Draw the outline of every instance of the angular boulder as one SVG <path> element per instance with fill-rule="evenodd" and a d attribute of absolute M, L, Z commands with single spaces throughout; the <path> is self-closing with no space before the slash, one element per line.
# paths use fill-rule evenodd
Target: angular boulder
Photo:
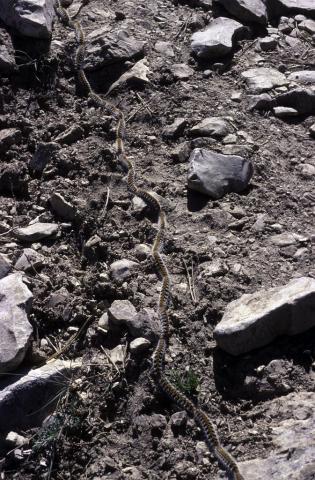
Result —
<path fill-rule="evenodd" d="M 59 229 L 58 224 L 50 223 L 44 223 L 38 222 L 23 228 L 18 228 L 15 232 L 16 237 L 21 241 L 28 242 L 38 241 L 47 238 L 51 237 L 55 237 Z"/>
<path fill-rule="evenodd" d="M 191 189 L 208 195 L 212 198 L 217 199 L 223 197 L 226 193 L 233 192 L 237 193 L 242 191 L 246 188 L 253 173 L 252 163 L 240 156 L 225 155 L 205 149 L 197 148 L 192 151 L 189 159 L 188 186 Z"/>
<path fill-rule="evenodd" d="M 0 18 L 6 25 L 15 29 L 19 33 L 26 36 L 41 39 L 49 39 L 51 36 L 53 19 L 55 14 L 54 7 L 55 0 L 17 0 L 13 1 L 9 0 L 0 0 Z"/>
<path fill-rule="evenodd" d="M 265 25 L 267 24 L 267 11 L 266 2 L 263 0 L 217 0 L 217 3 L 220 3 L 230 14 L 234 16 L 238 19 L 245 22 L 252 22 L 259 23 Z"/>
<path fill-rule="evenodd" d="M 271 90 L 271 89 L 288 84 L 288 82 L 284 74 L 273 68 L 263 67 L 259 67 L 255 68 L 252 68 L 241 73 L 241 76 L 245 81 L 251 93 L 260 93 Z"/>
<path fill-rule="evenodd" d="M 315 279 L 307 277 L 300 277 L 292 280 L 286 285 L 258 291 L 252 294 L 245 294 L 228 305 L 222 319 L 214 330 L 214 337 L 221 348 L 231 354 L 238 355 L 268 344 L 280 335 L 294 335 L 305 331 L 315 326 Z"/>
<path fill-rule="evenodd" d="M 236 40 L 242 38 L 248 30 L 240 23 L 229 18 L 222 17 L 218 17 L 210 23 L 209 27 L 205 30 L 195 32 L 191 38 L 191 47 L 192 51 L 198 59 L 209 60 L 219 58 L 228 54 L 231 52 Z"/>
<path fill-rule="evenodd" d="M 33 331 L 32 327 L 28 320 L 28 315 L 31 308 L 33 295 L 23 282 L 22 275 L 17 273 L 9 275 L 0 280 L 0 373 L 14 370 L 23 361 L 30 342 Z"/>

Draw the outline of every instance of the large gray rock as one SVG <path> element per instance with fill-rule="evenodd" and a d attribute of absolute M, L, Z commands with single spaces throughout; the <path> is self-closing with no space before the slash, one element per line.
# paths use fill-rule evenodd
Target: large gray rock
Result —
<path fill-rule="evenodd" d="M 263 0 L 217 0 L 217 2 L 224 6 L 226 10 L 240 20 L 246 22 L 254 22 L 259 23 L 265 25 L 267 22 L 267 13 L 266 2 Z"/>
<path fill-rule="evenodd" d="M 212 21 L 207 29 L 202 31 L 198 31 L 193 34 L 191 38 L 191 47 L 193 52 L 197 58 L 209 60 L 221 57 L 231 52 L 236 40 L 244 36 L 247 30 L 242 24 L 229 18 L 219 17 Z"/>
<path fill-rule="evenodd" d="M 260 458 L 239 463 L 240 471 L 246 480 L 260 480 L 263 478 L 282 480 L 310 480 L 314 479 L 315 471 L 315 412 L 314 408 L 315 400 L 315 394 L 312 392 L 300 392 L 293 393 L 279 399 L 273 400 L 267 407 L 266 416 L 276 419 L 276 425 L 272 426 L 272 444 L 274 448 L 271 454 L 265 458 Z"/>
<path fill-rule="evenodd" d="M 252 294 L 245 294 L 228 305 L 222 319 L 214 330 L 215 339 L 221 348 L 231 354 L 236 355 L 244 353 L 267 344 L 280 335 L 293 335 L 307 330 L 315 326 L 315 279 L 304 277 L 291 280 L 287 285 L 258 291 Z"/>
<path fill-rule="evenodd" d="M 315 70 L 299 70 L 301 71 L 296 71 L 292 73 L 288 76 L 288 80 L 291 82 L 296 82 L 300 84 L 304 84 L 315 85 Z"/>
<path fill-rule="evenodd" d="M 241 76 L 245 81 L 251 93 L 259 93 L 271 90 L 271 89 L 288 84 L 288 82 L 284 74 L 273 68 L 261 67 L 252 68 L 241 73 Z"/>
<path fill-rule="evenodd" d="M 191 128 L 191 134 L 195 136 L 211 136 L 217 138 L 221 138 L 225 136 L 229 133 L 229 129 L 227 121 L 222 118 L 218 117 L 208 117 L 200 122 L 196 125 Z"/>
<path fill-rule="evenodd" d="M 28 320 L 28 315 L 31 308 L 33 295 L 24 283 L 20 274 L 12 274 L 0 280 L 0 372 L 7 372 L 15 369 L 23 360 L 27 351 L 33 331 L 32 327 Z"/>
<path fill-rule="evenodd" d="M 71 361 L 67 361 L 57 360 L 52 363 L 30 371 L 25 375 L 15 376 L 13 382 L 8 383 L 8 379 L 0 381 L 0 432 L 19 431 L 39 426 L 42 422 L 53 410 L 61 396 L 65 393 L 74 373 L 81 367 L 81 360 Z"/>
<path fill-rule="evenodd" d="M 93 70 L 101 68 L 107 65 L 121 62 L 142 56 L 144 52 L 145 43 L 129 36 L 129 35 L 126 31 L 108 32 L 108 26 L 95 30 L 87 36 L 86 42 L 87 42 L 85 66 L 86 70 Z"/>
<path fill-rule="evenodd" d="M 295 13 L 300 14 L 304 14 L 309 17 L 315 17 L 315 5 L 314 0 L 269 0 L 268 5 L 270 12 L 271 16 L 278 16 L 282 15 Z"/>
<path fill-rule="evenodd" d="M 15 232 L 16 237 L 21 241 L 30 242 L 38 241 L 47 238 L 51 237 L 55 237 L 59 229 L 58 224 L 50 223 L 44 223 L 38 222 L 23 228 L 18 228 Z"/>
<path fill-rule="evenodd" d="M 252 164 L 240 156 L 226 155 L 220 154 L 216 152 L 200 148 L 197 148 L 192 151 L 189 161 L 188 183 L 189 188 L 206 194 L 215 199 L 223 197 L 226 193 L 233 192 L 241 192 L 247 187 L 253 172 Z"/>
<path fill-rule="evenodd" d="M 283 106 L 292 108 L 296 109 L 299 114 L 315 114 L 315 90 L 299 87 L 297 88 L 284 93 L 277 96 L 275 100 L 277 106 Z"/>
<path fill-rule="evenodd" d="M 55 12 L 54 11 L 54 6 L 55 0 L 0 0 L 0 17 L 7 26 L 12 27 L 17 30 L 20 34 L 31 37 L 45 39 L 50 38 L 52 30 L 52 24 Z"/>

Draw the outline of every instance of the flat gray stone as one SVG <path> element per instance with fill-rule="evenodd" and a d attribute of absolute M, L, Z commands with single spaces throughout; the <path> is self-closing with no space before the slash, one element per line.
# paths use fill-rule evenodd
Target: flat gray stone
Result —
<path fill-rule="evenodd" d="M 303 480 L 313 480 L 315 472 L 315 416 L 314 412 L 315 396 L 314 392 L 296 392 L 272 401 L 268 406 L 266 413 L 269 419 L 269 415 L 274 416 L 277 420 L 277 424 L 272 427 L 272 443 L 274 450 L 265 458 L 259 458 L 252 460 L 239 463 L 240 471 L 246 480 L 261 480 L 261 472 L 264 472 L 264 477 L 269 479 L 286 480 L 290 479 Z"/>
<path fill-rule="evenodd" d="M 12 1 L 4 0 L 0 0 L 0 17 L 6 25 L 15 29 L 22 35 L 35 38 L 48 39 L 51 37 L 53 19 L 55 14 L 54 7 L 55 0 L 18 0 Z"/>
<path fill-rule="evenodd" d="M 117 281 L 121 282 L 129 278 L 132 274 L 138 265 L 138 263 L 127 259 L 123 259 L 113 262 L 110 266 L 110 272 L 113 279 Z"/>
<path fill-rule="evenodd" d="M 129 346 L 130 352 L 134 354 L 138 354 L 143 352 L 149 348 L 151 344 L 151 342 L 145 338 L 140 337 L 131 341 Z"/>
<path fill-rule="evenodd" d="M 31 308 L 33 295 L 23 282 L 21 274 L 16 273 L 7 276 L 0 280 L 0 372 L 6 372 L 11 371 L 18 367 L 23 360 L 27 351 L 33 331 L 32 327 L 28 320 L 28 315 Z"/>
<path fill-rule="evenodd" d="M 198 59 L 205 59 L 209 60 L 219 58 L 231 52 L 236 40 L 244 36 L 247 30 L 241 23 L 231 19 L 223 17 L 218 17 L 210 23 L 209 27 L 205 30 L 195 32 L 191 38 L 191 49 Z"/>
<path fill-rule="evenodd" d="M 16 270 L 25 271 L 25 272 L 30 270 L 31 271 L 36 272 L 36 269 L 40 268 L 43 265 L 45 258 L 43 255 L 33 249 L 29 248 L 25 248 L 23 251 L 22 255 L 20 256 L 15 264 L 15 268 Z"/>
<path fill-rule="evenodd" d="M 137 315 L 137 311 L 133 305 L 129 300 L 115 300 L 111 305 L 108 311 L 109 319 L 113 325 L 124 326 L 133 321 Z"/>
<path fill-rule="evenodd" d="M 248 22 L 254 22 L 259 23 L 265 25 L 267 24 L 267 13 L 266 2 L 262 0 L 217 0 L 217 2 L 224 6 L 227 11 L 241 21 Z"/>
<path fill-rule="evenodd" d="M 0 418 L 1 416 L 0 429 L 1 432 L 18 431 L 40 426 L 43 421 L 54 409 L 60 397 L 58 394 L 64 392 L 74 373 L 81 367 L 81 360 L 69 361 L 56 360 L 54 362 L 30 371 L 26 374 L 17 375 L 12 378 L 8 386 L 8 379 L 0 380 Z"/>
<path fill-rule="evenodd" d="M 133 67 L 122 75 L 120 77 L 117 81 L 112 84 L 107 93 L 107 94 L 116 88 L 125 85 L 131 86 L 142 87 L 149 82 L 148 76 L 151 72 L 147 64 L 147 59 L 142 59 L 135 63 Z"/>
<path fill-rule="evenodd" d="M 302 71 L 298 71 L 291 73 L 288 77 L 289 82 L 294 82 L 305 85 L 315 85 L 315 70 L 300 70 Z"/>
<path fill-rule="evenodd" d="M 222 118 L 218 117 L 208 117 L 200 122 L 196 125 L 191 128 L 190 133 L 195 136 L 201 136 L 208 137 L 221 138 L 225 136 L 229 133 L 229 129 L 227 121 Z"/>
<path fill-rule="evenodd" d="M 154 47 L 155 51 L 164 55 L 165 56 L 170 57 L 174 57 L 175 55 L 173 48 L 173 44 L 171 42 L 163 41 L 159 41 L 157 42 L 156 42 Z"/>
<path fill-rule="evenodd" d="M 66 220 L 72 221 L 75 219 L 76 213 L 76 209 L 70 202 L 66 201 L 64 197 L 59 193 L 55 192 L 56 193 L 53 193 L 49 200 L 51 207 L 53 210 L 55 212 L 62 218 Z"/>
<path fill-rule="evenodd" d="M 87 45 L 86 52 L 85 68 L 88 70 L 95 70 L 111 64 L 123 62 L 142 56 L 144 52 L 145 43 L 129 36 L 127 32 L 123 30 L 116 32 L 108 32 L 108 27 L 106 26 L 95 30 L 87 36 L 86 41 Z"/>
<path fill-rule="evenodd" d="M 275 37 L 267 36 L 262 38 L 259 41 L 259 43 L 261 50 L 265 51 L 269 51 L 274 50 L 277 46 L 278 43 Z"/>
<path fill-rule="evenodd" d="M 276 117 L 281 118 L 293 117 L 299 115 L 299 113 L 296 109 L 289 107 L 285 107 L 279 106 L 273 108 L 273 112 Z"/>
<path fill-rule="evenodd" d="M 216 152 L 200 148 L 196 148 L 192 152 L 189 159 L 188 184 L 189 188 L 205 194 L 215 199 L 223 197 L 226 193 L 233 192 L 239 193 L 247 187 L 253 172 L 253 168 L 251 163 L 240 156 L 226 155 L 220 154 Z"/>
<path fill-rule="evenodd" d="M 310 19 L 306 19 L 299 24 L 299 28 L 306 31 L 311 34 L 315 34 L 315 21 Z"/>
<path fill-rule="evenodd" d="M 252 93 L 260 93 L 271 90 L 271 89 L 288 84 L 288 82 L 284 74 L 273 68 L 263 67 L 258 67 L 256 68 L 252 68 L 241 73 L 241 77 L 245 80 L 249 90 Z"/>
<path fill-rule="evenodd" d="M 35 152 L 28 165 L 35 171 L 42 172 L 46 166 L 54 160 L 56 152 L 59 150 L 60 146 L 55 142 L 50 142 L 46 143 L 39 143 Z"/>
<path fill-rule="evenodd" d="M 192 76 L 194 72 L 192 68 L 187 65 L 183 63 L 179 63 L 181 64 L 174 64 L 170 66 L 170 70 L 176 80 L 187 80 Z"/>
<path fill-rule="evenodd" d="M 303 332 L 315 326 L 315 279 L 304 277 L 291 280 L 287 285 L 258 291 L 252 294 L 245 294 L 228 305 L 222 319 L 214 330 L 214 336 L 219 346 L 224 350 L 234 355 L 238 355 L 268 344 L 280 335 L 292 335 Z"/>
<path fill-rule="evenodd" d="M 301 114 L 315 114 L 315 90 L 299 87 L 279 95 L 275 98 L 276 106 L 281 106 L 290 107 L 295 109 Z"/>
<path fill-rule="evenodd" d="M 299 14 L 304 14 L 308 17 L 315 17 L 315 7 L 314 0 L 273 0 L 269 2 L 270 15 L 277 16 L 294 13 Z"/>
<path fill-rule="evenodd" d="M 295 235 L 289 232 L 282 232 L 284 233 L 277 234 L 270 237 L 270 242 L 274 245 L 281 247 L 289 246 L 290 245 L 294 245 L 297 243 L 297 239 Z"/>
<path fill-rule="evenodd" d="M 15 63 L 14 53 L 9 51 L 6 45 L 0 45 L 0 73 L 3 75 L 7 75 L 13 72 L 15 68 L 16 64 Z"/>
<path fill-rule="evenodd" d="M 15 236 L 21 241 L 28 242 L 32 242 L 41 240 L 46 238 L 55 237 L 59 229 L 58 224 L 50 223 L 44 223 L 38 222 L 23 228 L 18 228 L 15 232 Z"/>

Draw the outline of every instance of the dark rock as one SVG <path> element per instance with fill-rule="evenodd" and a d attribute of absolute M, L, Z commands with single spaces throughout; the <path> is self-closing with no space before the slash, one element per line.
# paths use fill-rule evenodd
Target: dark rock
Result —
<path fill-rule="evenodd" d="M 263 0 L 217 0 L 217 2 L 224 6 L 227 11 L 241 21 L 248 22 L 254 22 L 259 23 L 265 25 L 267 24 L 267 13 L 266 2 Z"/>
<path fill-rule="evenodd" d="M 29 177 L 26 165 L 22 162 L 17 161 L 13 161 L 9 163 L 0 163 L 0 193 L 5 194 L 10 196 L 15 195 L 22 196 L 27 195 L 28 191 L 28 185 Z"/>
<path fill-rule="evenodd" d="M 164 129 L 162 134 L 164 138 L 169 139 L 175 139 L 181 136 L 183 133 L 187 125 L 187 120 L 184 118 L 178 118 L 170 125 L 169 125 Z"/>
<path fill-rule="evenodd" d="M 0 153 L 5 153 L 12 145 L 16 145 L 20 143 L 21 139 L 21 131 L 15 128 L 9 128 L 0 131 Z"/>
<path fill-rule="evenodd" d="M 281 106 L 293 108 L 298 111 L 299 114 L 315 114 L 315 91 L 300 87 L 279 95 L 278 95 L 275 100 L 277 106 Z"/>
<path fill-rule="evenodd" d="M 55 157 L 56 151 L 58 151 L 60 147 L 57 143 L 53 142 L 47 143 L 39 143 L 35 152 L 32 158 L 29 163 L 30 168 L 41 173 L 47 165 L 50 164 Z"/>
<path fill-rule="evenodd" d="M 38 222 L 23 228 L 16 229 L 15 234 L 17 238 L 21 241 L 30 242 L 38 241 L 47 238 L 54 238 L 56 235 L 59 229 L 58 225 L 53 223 L 44 223 Z"/>

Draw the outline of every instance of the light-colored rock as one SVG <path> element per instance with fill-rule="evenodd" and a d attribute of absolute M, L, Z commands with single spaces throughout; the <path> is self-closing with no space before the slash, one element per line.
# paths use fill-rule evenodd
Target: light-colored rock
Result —
<path fill-rule="evenodd" d="M 292 280 L 286 285 L 258 291 L 252 294 L 245 294 L 228 305 L 222 319 L 214 330 L 214 336 L 219 346 L 224 350 L 234 355 L 238 355 L 268 344 L 279 335 L 293 335 L 307 330 L 315 326 L 315 279 L 304 277 Z"/>
<path fill-rule="evenodd" d="M 218 3 L 222 4 L 227 11 L 238 19 L 243 22 L 254 22 L 259 23 L 264 25 L 267 24 L 267 13 L 266 2 L 263 0 L 217 0 Z"/>
<path fill-rule="evenodd" d="M 175 55 L 173 48 L 173 44 L 170 42 L 163 41 L 160 41 L 156 42 L 154 47 L 155 51 L 164 55 L 168 57 L 174 57 Z"/>
<path fill-rule="evenodd" d="M 300 166 L 300 175 L 305 178 L 309 178 L 310 179 L 315 177 L 315 167 L 314 165 L 305 163 Z"/>
<path fill-rule="evenodd" d="M 297 243 L 297 239 L 295 235 L 289 232 L 282 232 L 284 233 L 277 234 L 270 237 L 270 242 L 275 245 L 281 247 L 283 247 L 296 244 Z"/>
<path fill-rule="evenodd" d="M 248 480 L 261 480 L 261 472 L 263 472 L 265 478 L 281 480 L 313 480 L 315 472 L 315 416 L 314 412 L 315 396 L 314 392 L 296 392 L 272 401 L 269 405 L 266 413 L 269 419 L 275 413 L 276 425 L 272 427 L 272 443 L 274 450 L 266 458 L 259 458 L 252 460 L 239 463 L 240 473 Z"/>
<path fill-rule="evenodd" d="M 0 280 L 0 372 L 5 372 L 14 370 L 23 361 L 30 342 L 33 331 L 32 327 L 28 320 L 28 316 L 31 308 L 33 295 L 23 282 L 21 274 L 16 273 L 5 277 Z"/>
<path fill-rule="evenodd" d="M 87 45 L 86 52 L 86 58 L 84 66 L 88 70 L 94 70 L 115 63 L 122 62 L 133 59 L 144 54 L 144 42 L 137 40 L 129 35 L 125 30 L 108 32 L 108 26 L 93 30 L 87 37 L 86 40 Z"/>
<path fill-rule="evenodd" d="M 51 37 L 52 28 L 52 24 L 55 12 L 54 11 L 54 0 L 18 0 L 12 1 L 4 0 L 0 0 L 0 17 L 6 25 L 15 29 L 21 34 L 27 36 L 37 38 L 47 39 Z"/>
<path fill-rule="evenodd" d="M 8 256 L 8 255 L 0 253 L 0 279 L 4 278 L 10 271 L 12 267 L 12 263 Z"/>
<path fill-rule="evenodd" d="M 228 270 L 227 266 L 223 261 L 222 259 L 218 258 L 209 262 L 205 262 L 200 265 L 200 273 L 199 277 L 203 278 L 204 277 L 214 277 L 221 276 L 228 272 Z"/>
<path fill-rule="evenodd" d="M 12 431 L 7 434 L 6 439 L 5 439 L 7 444 L 14 448 L 23 446 L 28 444 L 29 441 L 28 438 L 24 437 L 23 436 L 18 434 L 15 432 Z"/>
<path fill-rule="evenodd" d="M 20 143 L 21 137 L 21 132 L 19 129 L 13 128 L 5 128 L 7 129 L 2 129 L 0 132 L 0 153 L 5 153 L 10 146 L 15 145 Z"/>
<path fill-rule="evenodd" d="M 137 312 L 135 308 L 132 303 L 128 300 L 115 300 L 111 305 L 108 311 L 109 319 L 111 324 L 119 326 L 125 326 L 132 322 L 135 318 L 137 316 Z"/>
<path fill-rule="evenodd" d="M 203 136 L 207 137 L 208 136 L 216 138 L 221 138 L 225 136 L 229 133 L 229 129 L 227 121 L 222 118 L 218 117 L 208 117 L 197 124 L 191 128 L 190 133 L 195 136 Z"/>
<path fill-rule="evenodd" d="M 302 30 L 304 30 L 313 35 L 314 33 L 315 35 L 315 21 L 310 19 L 306 19 L 299 24 L 299 28 Z"/>
<path fill-rule="evenodd" d="M 39 222 L 33 224 L 26 227 L 16 229 L 15 236 L 21 241 L 28 242 L 32 242 L 41 240 L 47 238 L 54 238 L 57 233 L 59 228 L 57 224 L 51 223 L 43 223 Z"/>
<path fill-rule="evenodd" d="M 149 245 L 145 244 L 139 244 L 137 245 L 136 246 L 134 250 L 135 254 L 135 256 L 141 261 L 142 259 L 142 261 L 149 257 L 151 253 L 151 248 Z"/>
<path fill-rule="evenodd" d="M 55 192 L 51 196 L 49 200 L 51 206 L 54 211 L 63 219 L 71 221 L 75 219 L 76 214 L 76 210 L 75 208 L 70 202 L 66 201 L 64 197 L 59 193 Z"/>
<path fill-rule="evenodd" d="M 196 32 L 192 35 L 191 49 L 198 59 L 207 59 L 209 60 L 221 57 L 231 52 L 237 38 L 242 38 L 247 30 L 241 23 L 231 19 L 223 17 L 219 17 L 212 21 L 206 30 Z"/>
<path fill-rule="evenodd" d="M 150 341 L 144 338 L 140 337 L 131 341 L 129 347 L 131 353 L 136 354 L 140 353 L 146 350 L 150 347 L 151 343 Z"/>
<path fill-rule="evenodd" d="M 15 65 L 15 60 L 13 52 L 9 51 L 6 45 L 0 45 L 0 73 L 3 75 L 7 75 L 13 72 L 15 68 L 16 64 Z"/>
<path fill-rule="evenodd" d="M 248 87 L 251 93 L 259 93 L 271 90 L 271 89 L 288 84 L 288 82 L 284 74 L 273 68 L 263 67 L 258 67 L 256 68 L 252 68 L 241 73 L 241 77 L 245 80 Z"/>
<path fill-rule="evenodd" d="M 276 117 L 281 118 L 294 117 L 300 114 L 298 112 L 296 109 L 289 107 L 285 107 L 279 106 L 273 108 L 273 112 Z"/>
<path fill-rule="evenodd" d="M 138 263 L 127 259 L 121 259 L 123 260 L 118 260 L 114 262 L 110 265 L 110 272 L 113 279 L 117 281 L 121 282 L 129 278 L 132 274 L 138 265 Z"/>
<path fill-rule="evenodd" d="M 126 347 L 123 345 L 119 345 L 117 346 L 109 352 L 110 358 L 112 363 L 117 366 L 121 366 L 124 364 L 126 356 Z"/>
<path fill-rule="evenodd" d="M 243 158 L 238 156 L 220 154 L 216 152 L 204 149 L 197 148 L 192 151 L 189 161 L 188 182 L 189 188 L 206 194 L 213 198 L 217 199 L 223 197 L 226 193 L 233 192 L 239 193 L 247 187 L 253 172 L 253 168 L 251 163 Z"/>
<path fill-rule="evenodd" d="M 104 312 L 100 318 L 98 322 L 98 328 L 102 330 L 105 333 L 107 333 L 109 329 L 109 317 L 107 312 Z"/>
<path fill-rule="evenodd" d="M 36 269 L 40 268 L 43 265 L 45 258 L 43 255 L 31 248 L 25 248 L 23 251 L 22 255 L 20 256 L 15 264 L 15 269 L 18 270 L 24 271 L 33 270 L 33 272 L 36 272 Z"/>
<path fill-rule="evenodd" d="M 295 82 L 300 84 L 304 84 L 315 85 L 315 70 L 302 70 L 291 73 L 288 77 L 289 82 Z"/>
<path fill-rule="evenodd" d="M 172 73 L 175 79 L 180 80 L 187 80 L 192 76 L 194 72 L 192 68 L 187 65 L 183 63 L 179 63 L 181 64 L 173 64 L 170 68 L 171 73 Z"/>
<path fill-rule="evenodd" d="M 124 85 L 137 86 L 141 87 L 150 82 L 148 76 L 151 72 L 147 64 L 147 59 L 142 59 L 136 63 L 133 67 L 122 75 L 120 77 L 117 81 L 112 84 L 107 93 L 107 94 L 116 88 Z"/>
<path fill-rule="evenodd" d="M 14 430 L 20 431 L 39 426 L 46 417 L 52 412 L 60 397 L 58 393 L 62 394 L 65 390 L 65 387 L 69 384 L 74 373 L 79 369 L 82 364 L 81 360 L 71 361 L 57 360 L 45 366 L 29 371 L 26 375 L 14 376 L 13 382 L 8 385 L 6 379 L 6 386 L 0 390 L 0 432 L 7 432 Z"/>

